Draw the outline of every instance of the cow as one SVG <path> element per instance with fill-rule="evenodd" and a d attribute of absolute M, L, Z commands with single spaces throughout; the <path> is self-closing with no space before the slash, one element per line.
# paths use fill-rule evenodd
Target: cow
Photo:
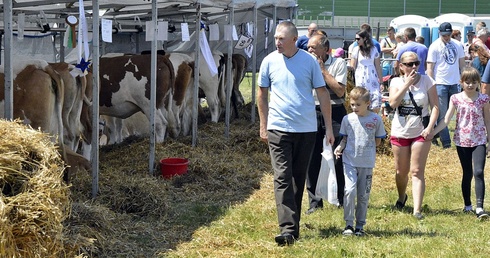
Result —
<path fill-rule="evenodd" d="M 28 60 L 17 62 L 13 66 L 13 118 L 18 118 L 35 129 L 39 129 L 51 135 L 53 141 L 57 142 L 62 158 L 69 167 L 65 170 L 64 179 L 68 181 L 70 170 L 70 162 L 81 157 L 81 156 L 72 151 L 64 145 L 64 139 L 62 115 L 62 109 L 64 93 L 64 84 L 61 77 L 46 61 L 40 60 Z M 0 114 L 3 118 L 5 106 L 5 84 L 4 67 L 0 65 Z M 77 160 L 77 163 L 85 166 L 88 164 L 82 160 Z"/>
<path fill-rule="evenodd" d="M 53 136 L 59 136 L 61 142 L 63 137 L 62 111 L 64 88 L 63 82 L 59 74 L 46 62 L 42 60 L 28 60 L 19 62 L 13 64 L 13 117 L 22 119 L 24 123 L 29 124 L 35 129 L 40 128 Z M 0 95 L 0 101 L 2 101 L 2 105 L 0 105 L 1 117 L 4 113 L 4 103 L 5 99 L 4 90 L 4 67 L 0 65 L 0 84 L 1 88 Z"/>
<path fill-rule="evenodd" d="M 244 99 L 239 89 L 240 84 L 244 77 L 245 77 L 247 65 L 247 61 L 246 57 L 240 54 L 232 54 L 232 84 L 231 103 L 233 106 L 236 118 L 240 118 L 239 117 L 238 107 L 244 105 Z M 221 83 L 220 86 L 222 86 L 226 89 L 227 88 L 226 83 L 224 84 Z M 227 59 L 227 54 L 225 54 L 223 58 Z M 225 81 L 227 81 L 226 76 L 225 77 Z M 223 92 L 221 89 L 220 92 Z M 227 102 L 224 102 L 223 105 Z"/>
<path fill-rule="evenodd" d="M 194 101 L 194 62 L 193 58 L 186 54 L 182 53 L 170 53 L 168 56 L 174 67 L 176 74 L 176 84 L 174 87 L 174 92 L 172 108 L 173 112 L 178 116 L 182 135 L 188 135 L 190 132 L 192 124 L 192 112 Z"/>
<path fill-rule="evenodd" d="M 75 67 L 74 65 L 68 64 L 63 62 L 61 63 L 50 63 L 50 65 L 55 71 L 59 73 L 63 81 L 64 87 L 64 96 L 62 112 L 62 116 L 64 131 L 64 142 L 71 150 L 76 151 L 81 133 L 82 130 L 80 120 L 83 102 L 88 102 L 87 96 L 85 96 L 86 86 L 86 80 L 85 76 L 75 76 L 71 74 Z"/>
<path fill-rule="evenodd" d="M 193 72 L 194 60 L 189 56 L 182 53 L 172 53 L 165 56 L 171 61 L 175 75 L 175 83 L 173 86 L 172 101 L 167 108 L 169 124 L 175 124 L 174 128 L 182 128 L 185 135 L 189 133 L 192 120 L 192 99 L 194 77 Z M 107 138 L 107 144 L 112 144 L 121 142 L 124 138 L 130 135 L 145 135 L 149 130 L 149 125 L 148 120 L 143 121 L 141 113 L 139 112 L 123 120 L 114 116 L 102 115 L 101 119 L 105 125 L 105 131 Z M 178 137 L 180 131 L 174 130 L 169 133 L 171 137 Z"/>
<path fill-rule="evenodd" d="M 100 60 L 100 92 L 99 96 L 100 114 L 121 118 L 126 118 L 139 111 L 143 112 L 150 121 L 150 99 L 151 57 L 148 55 L 120 55 L 118 56 L 103 56 Z M 174 69 L 171 63 L 167 56 L 157 55 L 156 109 L 155 116 L 155 128 L 156 140 L 159 144 L 164 141 L 167 126 L 176 134 L 180 131 L 179 125 L 171 122 L 177 120 L 172 113 L 171 106 L 173 99 L 173 87 L 175 83 L 175 76 Z"/>
<path fill-rule="evenodd" d="M 225 95 L 224 82 L 224 73 L 226 70 L 226 60 L 222 52 L 217 51 L 213 51 L 213 58 L 217 67 L 218 74 L 212 76 L 207 64 L 203 56 L 200 56 L 199 61 L 200 70 L 199 77 L 199 86 L 202 90 L 206 98 L 207 103 L 211 114 L 211 122 L 218 122 L 222 111 L 221 111 L 226 99 Z M 191 58 L 195 60 L 195 53 L 187 53 Z"/>

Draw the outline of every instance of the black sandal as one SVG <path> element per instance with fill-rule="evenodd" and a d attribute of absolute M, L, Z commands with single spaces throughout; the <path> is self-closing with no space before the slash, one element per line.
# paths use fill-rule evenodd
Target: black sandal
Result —
<path fill-rule="evenodd" d="M 403 209 L 405 206 L 406 202 L 408 198 L 408 196 L 409 195 L 405 194 L 405 198 L 403 202 L 401 202 L 397 200 L 396 205 L 395 203 L 395 208 L 399 210 Z"/>

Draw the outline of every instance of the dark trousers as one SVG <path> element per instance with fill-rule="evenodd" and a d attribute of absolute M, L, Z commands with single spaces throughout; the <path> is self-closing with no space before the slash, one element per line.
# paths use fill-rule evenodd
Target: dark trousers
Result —
<path fill-rule="evenodd" d="M 314 143 L 315 139 L 315 132 L 307 133 L 290 133 L 273 130 L 268 130 L 268 140 L 272 166 L 274 170 L 274 191 L 276 203 L 279 226 L 281 233 L 289 233 L 296 237 L 299 237 L 299 225 L 301 213 L 301 205 L 308 165 L 312 151 L 311 147 Z"/>
<path fill-rule="evenodd" d="M 457 151 L 462 168 L 463 172 L 461 187 L 465 206 L 469 206 L 472 204 L 471 199 L 471 183 L 473 176 L 475 179 L 476 207 L 483 208 L 485 192 L 484 171 L 485 164 L 486 160 L 486 145 L 480 145 L 475 147 L 461 147 L 457 146 Z"/>
<path fill-rule="evenodd" d="M 318 123 L 319 125 L 309 167 L 306 183 L 307 192 L 309 197 L 309 208 L 319 207 L 323 207 L 323 201 L 320 197 L 316 197 L 315 194 L 322 158 L 321 153 L 323 150 L 323 142 L 325 134 L 325 129 L 323 120 L 320 112 L 319 120 Z M 336 148 L 342 139 L 339 135 L 340 125 L 343 118 L 347 113 L 345 108 L 342 104 L 338 106 L 332 106 L 332 120 L 335 139 L 334 145 L 332 147 L 332 151 Z M 334 161 L 335 167 L 337 184 L 338 188 L 337 193 L 340 205 L 343 205 L 344 190 L 345 184 L 342 157 L 338 159 L 334 157 Z"/>

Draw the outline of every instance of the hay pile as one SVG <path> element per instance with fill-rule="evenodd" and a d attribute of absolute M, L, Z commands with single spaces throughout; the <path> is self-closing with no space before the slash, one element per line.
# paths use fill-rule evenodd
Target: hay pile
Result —
<path fill-rule="evenodd" d="M 69 190 L 62 180 L 63 172 L 65 168 L 60 156 L 48 135 L 22 125 L 20 121 L 9 122 L 4 120 L 0 120 L 0 173 L 0 185 L 2 192 L 0 196 L 0 257 L 60 257 L 70 253 L 64 249 L 63 227 L 62 223 L 69 214 L 70 209 Z"/>

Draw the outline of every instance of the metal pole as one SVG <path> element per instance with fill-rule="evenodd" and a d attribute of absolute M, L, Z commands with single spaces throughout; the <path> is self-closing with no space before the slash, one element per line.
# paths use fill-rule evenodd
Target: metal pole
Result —
<path fill-rule="evenodd" d="M 225 121 L 225 137 L 229 138 L 230 124 L 230 106 L 231 94 L 233 89 L 232 80 L 232 66 L 233 44 L 233 38 L 231 38 L 228 42 L 228 50 L 226 70 L 226 79 L 227 77 L 226 84 L 226 94 Z M 231 6 L 230 10 L 229 11 L 229 21 L 230 29 L 233 30 L 234 20 L 234 6 Z M 230 33 L 231 36 L 234 33 Z"/>
<path fill-rule="evenodd" d="M 13 120 L 13 84 L 12 57 L 12 53 L 11 49 L 13 44 L 12 23 L 12 1 L 4 1 L 4 19 L 5 31 L 4 44 L 5 54 L 4 58 L 5 64 L 4 68 L 5 84 L 4 93 L 5 91 L 5 103 L 4 118 L 8 120 Z"/>
<path fill-rule="evenodd" d="M 157 35 L 158 31 L 157 24 L 158 15 L 157 4 L 157 0 L 152 0 L 152 15 L 153 33 L 153 37 L 151 45 L 151 75 L 150 86 L 151 90 L 150 95 L 150 142 L 149 165 L 149 174 L 153 175 L 155 167 L 155 147 L 156 143 L 155 134 L 155 124 L 156 102 L 156 83 L 157 75 L 156 77 L 157 68 Z"/>
<path fill-rule="evenodd" d="M 256 111 L 255 107 L 256 101 L 256 81 L 257 59 L 257 42 L 258 28 L 257 24 L 258 15 L 257 6 L 255 3 L 253 11 L 254 29 L 253 27 L 254 33 L 254 39 L 252 43 L 253 47 L 252 58 L 252 89 L 251 110 L 251 122 L 255 124 Z"/>
<path fill-rule="evenodd" d="M 98 192 L 99 188 L 98 182 L 99 180 L 99 136 L 98 132 L 99 122 L 99 87 L 100 83 L 99 72 L 99 42 L 100 38 L 99 33 L 93 33 L 92 48 L 92 71 L 93 75 L 92 80 L 93 80 L 92 105 L 92 124 L 91 155 L 92 181 L 92 198 L 95 198 Z M 93 10 L 93 22 L 92 24 L 93 30 L 98 32 L 99 28 L 99 5 L 98 0 L 92 0 Z M 61 48 L 64 49 L 63 43 L 61 43 Z M 63 37 L 61 37 L 61 42 L 63 41 Z M 64 61 L 64 53 L 62 58 Z"/>
<path fill-rule="evenodd" d="M 367 23 L 370 24 L 370 12 L 371 2 L 372 1 L 368 0 L 368 19 Z"/>
<path fill-rule="evenodd" d="M 60 62 L 64 62 L 65 60 L 65 54 L 64 37 L 64 33 L 66 32 L 60 32 Z M 92 22 L 95 23 L 95 21 Z M 92 53 L 94 53 L 93 51 Z"/>
<path fill-rule="evenodd" d="M 198 112 L 199 98 L 198 94 L 199 88 L 199 80 L 200 68 L 199 64 L 200 60 L 200 33 L 201 11 L 201 5 L 200 0 L 196 6 L 197 17 L 196 22 L 196 41 L 194 70 L 194 87 L 193 98 L 192 125 L 193 123 L 192 130 L 192 145 L 194 148 L 197 144 L 197 136 L 198 116 Z"/>
<path fill-rule="evenodd" d="M 331 20 L 332 18 L 331 24 L 332 22 L 332 27 L 336 26 L 335 25 L 335 0 L 333 0 L 332 7 L 332 13 Z"/>
<path fill-rule="evenodd" d="M 476 10 L 477 0 L 474 0 L 474 17 L 476 17 Z"/>

